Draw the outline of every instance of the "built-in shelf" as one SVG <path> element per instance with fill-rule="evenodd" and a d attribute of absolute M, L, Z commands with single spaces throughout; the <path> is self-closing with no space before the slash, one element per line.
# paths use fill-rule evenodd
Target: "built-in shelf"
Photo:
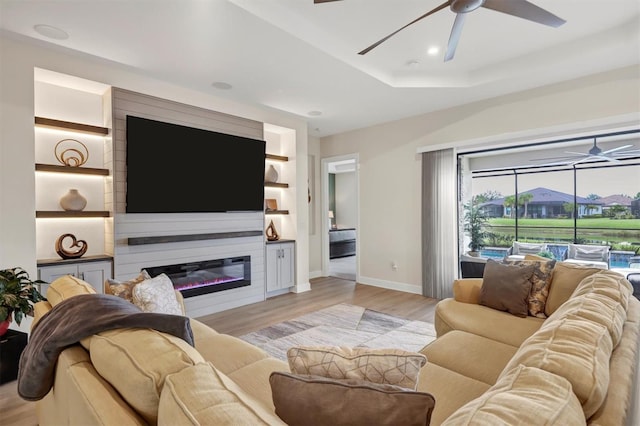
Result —
<path fill-rule="evenodd" d="M 47 172 L 65 173 L 97 175 L 106 176 L 110 173 L 108 169 L 96 168 L 67 166 L 36 163 L 35 168 L 36 171 Z"/>
<path fill-rule="evenodd" d="M 83 256 L 79 258 L 65 259 L 58 258 L 46 259 L 37 259 L 37 267 L 51 266 L 63 264 L 67 264 L 72 263 L 72 264 L 93 262 L 104 261 L 113 261 L 113 257 L 109 255 L 95 255 L 91 256 Z"/>
<path fill-rule="evenodd" d="M 35 125 L 39 127 L 53 128 L 60 130 L 67 130 L 76 132 L 87 133 L 101 136 L 105 136 L 109 134 L 109 129 L 105 127 L 96 126 L 79 123 L 65 121 L 41 117 L 35 117 Z"/>
<path fill-rule="evenodd" d="M 288 188 L 289 186 L 289 184 L 285 183 L 281 183 L 265 182 L 264 186 L 266 187 L 281 188 Z"/>
<path fill-rule="evenodd" d="M 166 243 L 207 240 L 216 239 L 237 238 L 246 237 L 263 236 L 263 230 L 256 230 L 254 231 L 246 231 L 226 232 L 179 235 L 153 236 L 147 237 L 136 237 L 128 238 L 127 241 L 128 245 L 140 245 Z"/>
<path fill-rule="evenodd" d="M 107 211 L 36 211 L 36 218 L 90 218 L 109 217 L 111 212 Z"/>
<path fill-rule="evenodd" d="M 265 214 L 268 215 L 287 215 L 289 214 L 289 210 L 268 210 L 270 211 L 265 211 Z"/>
<path fill-rule="evenodd" d="M 284 161 L 284 162 L 288 161 L 288 157 L 287 156 L 283 156 L 272 154 L 266 154 L 266 159 L 277 161 Z"/>

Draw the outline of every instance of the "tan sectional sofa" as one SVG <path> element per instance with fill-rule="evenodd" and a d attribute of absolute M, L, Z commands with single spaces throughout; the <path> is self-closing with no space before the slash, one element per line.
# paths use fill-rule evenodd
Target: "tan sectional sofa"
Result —
<path fill-rule="evenodd" d="M 605 271 L 582 283 L 552 282 L 549 299 L 554 310 L 547 319 L 518 317 L 477 304 L 482 281 L 474 278 L 454 282 L 454 298 L 438 302 L 435 321 L 439 337 L 422 350 L 429 360 L 420 373 L 418 390 L 434 394 L 436 402 L 431 425 L 494 424 L 623 425 L 629 421 L 633 385 L 636 379 L 636 358 L 640 320 L 640 302 L 631 296 L 630 285 L 622 278 Z M 45 398 L 37 402 L 39 425 L 82 424 L 160 424 L 164 425 L 283 424 L 275 414 L 268 377 L 274 371 L 290 371 L 286 363 L 270 357 L 260 349 L 232 336 L 220 334 L 196 320 L 192 320 L 195 349 L 176 338 L 149 330 L 126 329 L 104 332 L 64 350 L 59 358 L 53 388 Z M 61 300 L 78 293 L 77 279 L 63 277 L 53 282 L 48 293 L 49 301 L 36 304 L 36 321 Z M 522 413 L 535 414 L 531 423 Z M 595 377 L 592 381 L 575 378 Z"/>
<path fill-rule="evenodd" d="M 640 424 L 633 406 L 637 379 L 638 350 L 640 326 L 640 302 L 632 295 L 633 289 L 624 277 L 611 271 L 589 272 L 588 268 L 559 263 L 559 273 L 552 276 L 545 319 L 531 317 L 521 318 L 478 304 L 483 279 L 464 279 L 454 282 L 454 298 L 442 300 L 436 307 L 435 322 L 438 338 L 421 351 L 429 358 L 420 375 L 419 389 L 433 394 L 437 402 L 431 424 L 461 425 L 472 424 L 545 424 L 633 425 Z M 538 376 L 539 385 L 527 384 L 526 390 L 519 395 L 510 395 L 504 384 L 505 376 L 519 366 L 528 368 Z M 557 403 L 557 411 L 549 410 L 558 378 L 570 390 L 563 402 Z M 573 412 L 575 417 L 554 417 L 563 412 Z M 527 413 L 535 413 L 533 418 L 526 418 Z M 532 394 L 539 400 L 533 401 Z"/>

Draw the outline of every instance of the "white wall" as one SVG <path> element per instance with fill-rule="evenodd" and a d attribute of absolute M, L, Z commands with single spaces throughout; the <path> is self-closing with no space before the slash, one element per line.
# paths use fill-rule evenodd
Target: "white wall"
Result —
<path fill-rule="evenodd" d="M 360 282 L 419 293 L 421 284 L 421 233 L 420 216 L 421 160 L 416 151 L 420 147 L 494 136 L 506 133 L 571 124 L 578 130 L 582 122 L 640 112 L 640 70 L 637 66 L 617 70 L 514 94 L 327 137 L 321 139 L 321 154 L 323 158 L 354 153 L 359 153 L 360 169 L 360 215 L 359 244 Z M 398 267 L 395 271 L 391 268 L 391 261 L 397 261 Z"/>
<path fill-rule="evenodd" d="M 335 222 L 338 228 L 355 228 L 357 225 L 357 197 L 356 172 L 335 173 L 335 199 L 336 203 Z"/>
<path fill-rule="evenodd" d="M 307 122 L 295 116 L 264 107 L 251 106 L 213 96 L 204 92 L 198 92 L 144 76 L 128 67 L 82 54 L 78 54 L 59 47 L 45 48 L 41 42 L 34 44 L 11 38 L 3 34 L 0 38 L 0 121 L 0 195 L 0 268 L 23 266 L 33 278 L 37 276 L 36 268 L 34 146 L 34 66 L 162 98 L 290 128 L 296 130 L 296 154 L 302 158 L 307 158 Z M 308 247 L 307 161 L 301 161 L 296 164 L 297 173 L 296 180 L 297 231 L 296 242 L 296 285 L 303 290 L 308 287 Z"/>

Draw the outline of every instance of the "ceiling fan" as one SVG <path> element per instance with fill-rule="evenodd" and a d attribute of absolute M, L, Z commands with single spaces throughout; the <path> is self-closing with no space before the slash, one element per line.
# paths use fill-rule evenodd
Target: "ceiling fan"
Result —
<path fill-rule="evenodd" d="M 552 27 L 558 27 L 565 23 L 566 21 L 526 0 L 449 0 L 412 21 L 363 50 L 357 53 L 360 55 L 364 55 L 407 27 L 447 7 L 448 6 L 456 15 L 448 43 L 447 49 L 444 60 L 445 62 L 453 59 L 461 34 L 465 18 L 467 14 L 481 7 L 518 17 Z M 341 0 L 314 0 L 314 4 L 330 2 Z"/>
<path fill-rule="evenodd" d="M 614 163 L 620 163 L 620 159 L 635 156 L 640 156 L 640 149 L 630 149 L 635 146 L 631 144 L 621 146 L 603 151 L 600 147 L 597 146 L 597 139 L 593 138 L 593 145 L 587 153 L 571 151 L 565 151 L 566 155 L 570 153 L 571 157 L 540 158 L 532 161 L 557 160 L 557 162 L 549 163 L 545 165 L 574 165 L 587 162 L 602 160 L 608 161 Z"/>

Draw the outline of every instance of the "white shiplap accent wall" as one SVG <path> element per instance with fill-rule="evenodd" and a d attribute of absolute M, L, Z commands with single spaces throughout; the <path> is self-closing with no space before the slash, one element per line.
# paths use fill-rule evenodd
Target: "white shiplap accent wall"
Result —
<path fill-rule="evenodd" d="M 251 286 L 198 296 L 184 299 L 188 316 L 197 317 L 264 300 L 265 296 L 265 277 L 264 236 L 154 244 L 131 246 L 127 244 L 127 238 L 241 231 L 263 231 L 264 217 L 263 212 L 163 214 L 125 214 L 126 190 L 126 115 L 130 115 L 230 134 L 263 140 L 263 123 L 141 94 L 113 87 L 112 91 L 113 111 L 114 176 L 115 200 L 114 231 L 115 238 L 114 273 L 115 279 L 128 279 L 137 275 L 142 268 L 213 259 L 251 255 Z M 221 159 L 221 161 L 233 161 L 233 159 Z"/>

